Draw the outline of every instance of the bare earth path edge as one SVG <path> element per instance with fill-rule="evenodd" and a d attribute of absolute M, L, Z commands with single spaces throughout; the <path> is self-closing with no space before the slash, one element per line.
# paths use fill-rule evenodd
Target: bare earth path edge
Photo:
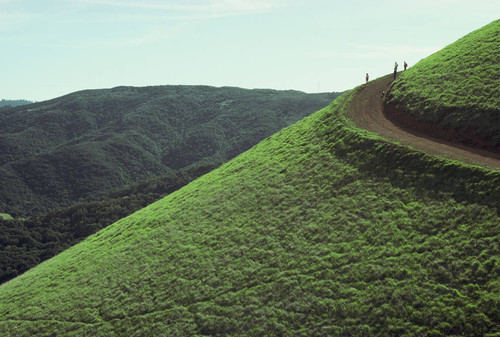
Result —
<path fill-rule="evenodd" d="M 500 170 L 500 154 L 476 148 L 469 147 L 462 144 L 453 142 L 430 136 L 422 132 L 409 129 L 398 124 L 394 121 L 384 112 L 383 97 L 383 91 L 387 92 L 393 79 L 393 75 L 388 75 L 370 82 L 366 86 L 357 88 L 352 100 L 349 113 L 347 117 L 354 122 L 357 127 L 362 128 L 380 135 L 388 140 L 397 142 L 403 145 L 409 146 L 414 149 L 431 155 L 464 162 L 468 164 L 476 165 L 495 170 Z"/>

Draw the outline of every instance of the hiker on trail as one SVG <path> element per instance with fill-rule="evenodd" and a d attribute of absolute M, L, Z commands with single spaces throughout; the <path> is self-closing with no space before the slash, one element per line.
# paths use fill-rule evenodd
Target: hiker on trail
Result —
<path fill-rule="evenodd" d="M 406 71 L 408 64 L 407 65 L 406 61 L 404 61 L 404 71 Z"/>
<path fill-rule="evenodd" d="M 396 61 L 394 67 L 394 81 L 396 79 L 397 69 L 398 65 Z"/>
<path fill-rule="evenodd" d="M 366 75 L 366 82 L 365 86 L 366 86 L 369 80 L 369 76 L 367 72 Z"/>

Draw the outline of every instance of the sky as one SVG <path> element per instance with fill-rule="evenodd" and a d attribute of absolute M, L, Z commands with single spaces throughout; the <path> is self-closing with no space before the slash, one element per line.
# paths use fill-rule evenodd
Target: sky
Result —
<path fill-rule="evenodd" d="M 293 89 L 311 93 L 348 90 L 364 82 L 366 72 L 373 79 L 392 72 L 395 60 L 401 67 L 405 60 L 410 66 L 469 33 L 499 18 L 500 0 L 419 0 L 415 1 L 369 0 L 133 0 L 0 0 L 0 99 L 25 99 L 39 101 L 51 99 L 79 90 L 109 88 L 118 86 L 189 85 L 233 86 L 247 88 Z"/>

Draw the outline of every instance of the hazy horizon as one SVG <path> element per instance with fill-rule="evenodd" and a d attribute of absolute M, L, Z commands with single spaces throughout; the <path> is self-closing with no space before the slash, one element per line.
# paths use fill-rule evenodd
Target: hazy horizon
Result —
<path fill-rule="evenodd" d="M 189 85 L 231 86 L 245 88 L 293 89 L 310 93 L 348 90 L 364 81 L 367 72 L 371 80 L 391 72 L 395 60 L 402 66 L 405 59 L 410 66 L 472 31 L 480 28 L 497 19 L 500 7 L 499 1 L 420 1 L 407 6 L 398 1 L 352 1 L 339 4 L 330 1 L 278 0 L 217 0 L 195 1 L 59 0 L 47 2 L 0 0 L 0 37 L 3 47 L 0 59 L 3 65 L 0 98 L 40 101 L 57 97 L 79 90 L 109 88 L 118 86 Z"/>

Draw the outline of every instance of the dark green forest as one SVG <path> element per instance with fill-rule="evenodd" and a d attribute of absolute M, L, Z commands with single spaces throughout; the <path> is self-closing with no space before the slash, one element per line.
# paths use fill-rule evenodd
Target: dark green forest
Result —
<path fill-rule="evenodd" d="M 16 100 L 1 99 L 0 102 L 0 108 L 5 107 L 12 107 L 24 105 L 34 103 L 33 101 L 25 100 L 24 99 Z"/>
<path fill-rule="evenodd" d="M 78 203 L 68 207 L 52 211 L 46 214 L 30 217 L 26 219 L 0 219 L 0 283 L 7 281 L 81 241 L 86 237 L 144 207 L 187 184 L 196 178 L 218 167 L 218 163 L 198 163 L 182 169 L 174 170 L 163 176 L 150 179 L 118 190 L 110 194 L 108 199 L 103 200 Z"/>
<path fill-rule="evenodd" d="M 155 86 L 151 87 L 119 87 L 111 89 L 81 91 L 48 101 L 23 106 L 0 109 L 0 212 L 19 217 L 41 214 L 79 202 L 105 199 L 111 191 L 203 161 L 212 163 L 227 161 L 268 136 L 329 104 L 338 94 L 308 94 L 296 91 L 252 90 L 229 87 L 218 88 L 205 86 Z"/>

